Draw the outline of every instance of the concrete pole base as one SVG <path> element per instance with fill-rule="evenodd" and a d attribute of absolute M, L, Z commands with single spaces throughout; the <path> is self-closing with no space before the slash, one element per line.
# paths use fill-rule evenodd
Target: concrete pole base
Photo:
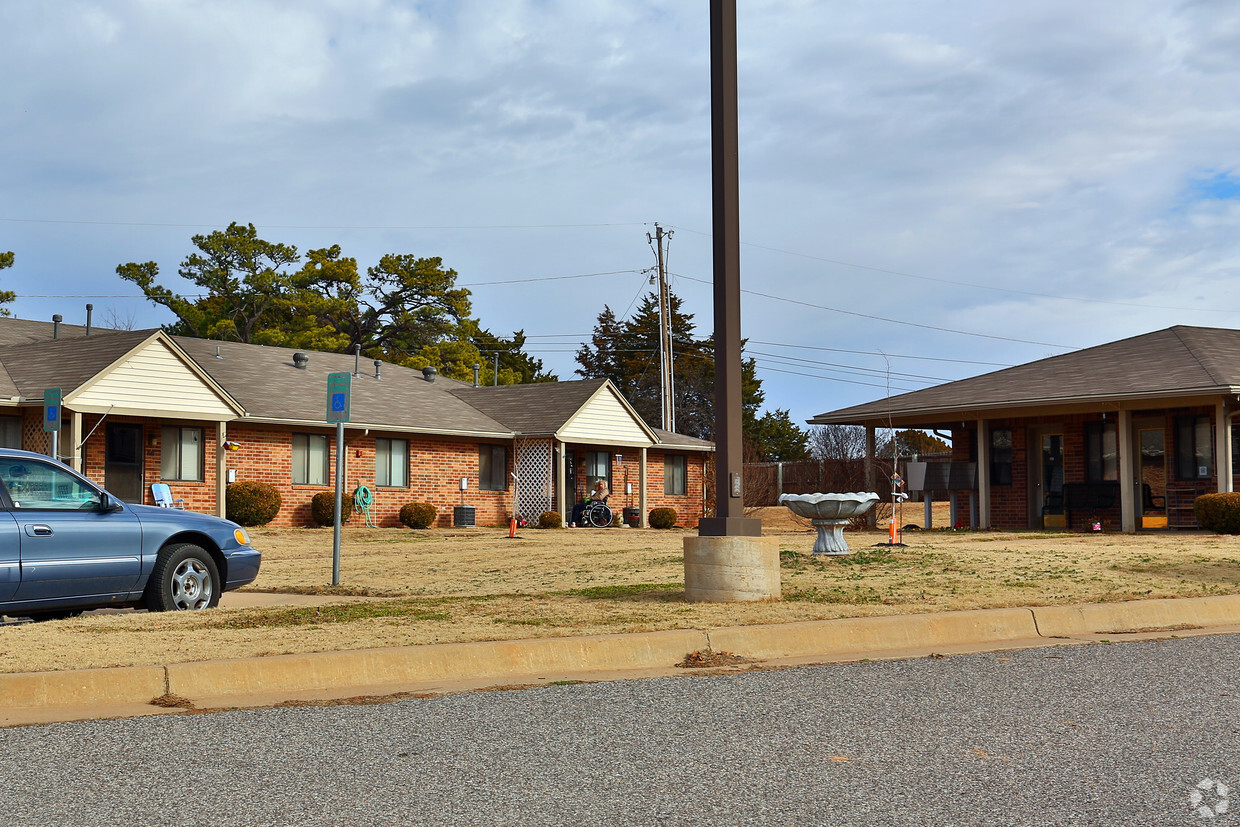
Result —
<path fill-rule="evenodd" d="M 781 599 L 779 545 L 778 538 L 743 536 L 689 536 L 684 538 L 684 560 L 686 599 L 692 602 L 742 602 Z"/>

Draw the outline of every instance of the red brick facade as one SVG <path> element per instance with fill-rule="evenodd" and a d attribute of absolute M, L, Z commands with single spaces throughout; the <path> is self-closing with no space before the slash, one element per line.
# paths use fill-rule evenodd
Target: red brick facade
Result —
<path fill-rule="evenodd" d="M 506 490 L 480 490 L 480 442 L 446 437 L 433 438 L 407 434 L 365 433 L 346 429 L 346 490 L 350 495 L 363 485 L 371 491 L 370 517 L 378 526 L 399 527 L 399 508 L 410 502 L 430 502 L 437 510 L 436 527 L 452 527 L 454 506 L 473 506 L 475 525 L 504 526 L 513 510 L 513 489 L 509 472 L 513 467 L 513 444 L 509 441 L 487 442 L 507 448 Z M 228 423 L 225 439 L 240 446 L 239 450 L 224 452 L 225 468 L 235 472 L 235 479 L 270 483 L 279 491 L 284 504 L 271 526 L 311 526 L 310 501 L 316 493 L 334 491 L 335 431 L 329 427 L 289 429 L 285 427 Z M 178 422 L 174 424 L 202 429 L 202 480 L 166 480 L 161 478 L 163 426 L 173 423 L 155 419 L 115 416 L 82 415 L 81 436 L 90 435 L 80 453 L 84 475 L 108 488 L 106 446 L 108 424 L 141 425 L 142 502 L 152 506 L 151 484 L 166 481 L 174 499 L 183 500 L 187 509 L 214 514 L 217 508 L 217 424 L 210 422 Z M 701 452 L 685 452 L 686 492 L 682 495 L 664 494 L 664 452 L 647 452 L 647 510 L 667 505 L 677 511 L 679 525 L 692 529 L 703 512 L 702 487 L 704 456 Z M 295 433 L 327 436 L 329 449 L 329 477 L 326 485 L 293 485 L 293 437 Z M 639 505 L 639 453 L 633 449 L 612 449 L 613 507 L 618 510 Z M 376 437 L 405 440 L 408 450 L 407 481 L 403 487 L 381 487 L 376 485 Z M 42 428 L 41 408 L 26 408 L 22 413 L 22 448 L 49 454 L 51 441 Z M 60 435 L 60 454 L 68 462 L 74 454 L 70 428 Z M 366 516 L 355 510 L 351 524 L 363 524 Z M 579 450 L 607 450 L 602 446 L 578 446 Z M 460 479 L 468 479 L 465 492 L 460 491 Z M 632 495 L 626 495 L 626 482 L 634 487 Z M 523 516 L 536 521 L 537 514 Z"/>

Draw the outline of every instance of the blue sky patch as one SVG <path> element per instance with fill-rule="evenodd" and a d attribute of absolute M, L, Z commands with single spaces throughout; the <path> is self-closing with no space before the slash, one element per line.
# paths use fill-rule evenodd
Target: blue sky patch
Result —
<path fill-rule="evenodd" d="M 1221 200 L 1240 199 L 1240 177 L 1230 172 L 1221 172 L 1195 180 L 1190 187 L 1190 195 L 1195 200 Z"/>

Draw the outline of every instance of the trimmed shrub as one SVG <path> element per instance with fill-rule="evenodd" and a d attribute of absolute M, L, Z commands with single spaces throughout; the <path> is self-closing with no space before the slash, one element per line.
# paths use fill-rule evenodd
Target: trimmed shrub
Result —
<path fill-rule="evenodd" d="M 314 494 L 311 503 L 311 517 L 317 525 L 325 527 L 334 525 L 334 492 L 325 491 Z M 353 510 L 353 498 L 346 493 L 341 504 L 341 519 L 342 523 L 349 519 Z"/>
<path fill-rule="evenodd" d="M 543 529 L 554 529 L 563 527 L 563 521 L 562 516 L 559 512 L 549 511 L 545 511 L 540 516 L 538 520 L 538 528 Z"/>
<path fill-rule="evenodd" d="M 437 512 L 433 504 L 422 502 L 412 502 L 402 506 L 399 513 L 400 522 L 410 528 L 417 529 L 425 529 L 433 525 L 436 519 Z"/>
<path fill-rule="evenodd" d="M 659 529 L 667 529 L 675 526 L 678 516 L 675 509 L 667 507 L 661 507 L 650 510 L 649 519 L 649 524 L 652 528 Z"/>
<path fill-rule="evenodd" d="M 243 526 L 264 526 L 276 517 L 282 505 L 282 499 L 278 490 L 272 485 L 256 481 L 240 481 L 227 485 L 225 495 L 226 518 Z"/>
<path fill-rule="evenodd" d="M 1230 492 L 1226 493 L 1212 493 L 1199 496 L 1194 500 L 1193 511 L 1197 522 L 1201 528 L 1221 534 L 1240 534 L 1240 493 Z"/>

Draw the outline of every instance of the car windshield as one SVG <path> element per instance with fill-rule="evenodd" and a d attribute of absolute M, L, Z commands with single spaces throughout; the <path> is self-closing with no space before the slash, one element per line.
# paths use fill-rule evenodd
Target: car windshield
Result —
<path fill-rule="evenodd" d="M 81 509 L 96 505 L 101 501 L 98 492 L 67 471 L 44 463 L 10 459 L 0 461 L 0 477 L 12 498 L 14 508 L 68 510 Z"/>

